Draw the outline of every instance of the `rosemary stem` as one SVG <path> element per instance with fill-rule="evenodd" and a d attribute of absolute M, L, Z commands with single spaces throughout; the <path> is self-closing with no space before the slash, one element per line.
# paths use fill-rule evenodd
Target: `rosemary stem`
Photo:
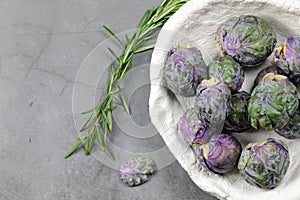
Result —
<path fill-rule="evenodd" d="M 108 27 L 104 26 L 102 27 L 111 35 L 121 47 L 123 50 L 122 56 L 118 57 L 112 49 L 108 48 L 110 52 L 115 58 L 118 63 L 114 70 L 112 65 L 110 65 L 110 72 L 111 76 L 106 86 L 106 95 L 99 102 L 99 104 L 89 111 L 84 112 L 84 114 L 91 113 L 88 119 L 81 129 L 81 131 L 88 129 L 88 134 L 78 137 L 76 142 L 71 149 L 65 156 L 65 158 L 69 157 L 85 140 L 86 148 L 86 153 L 89 154 L 95 140 L 99 145 L 99 146 L 110 158 L 114 159 L 113 155 L 108 150 L 105 146 L 107 137 L 107 132 L 111 132 L 113 127 L 112 112 L 113 108 L 112 105 L 113 99 L 116 99 L 114 95 L 119 92 L 121 97 L 120 101 L 123 105 L 128 114 L 130 114 L 129 108 L 122 90 L 119 86 L 129 70 L 131 66 L 134 55 L 147 50 L 151 49 L 155 46 L 153 45 L 144 46 L 146 42 L 150 40 L 154 35 L 155 31 L 162 27 L 167 20 L 184 4 L 190 0 L 165 0 L 157 7 L 146 11 L 139 23 L 136 31 L 130 39 L 126 34 L 124 43 Z M 101 127 L 104 131 L 103 135 L 104 143 L 102 140 L 100 129 Z"/>

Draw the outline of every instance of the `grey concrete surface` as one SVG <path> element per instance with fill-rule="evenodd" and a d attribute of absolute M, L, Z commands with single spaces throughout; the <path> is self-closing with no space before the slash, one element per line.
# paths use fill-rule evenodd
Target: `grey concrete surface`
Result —
<path fill-rule="evenodd" d="M 211 200 L 215 198 L 202 191 L 191 181 L 187 174 L 176 161 L 172 161 L 171 153 L 165 153 L 171 162 L 158 171 L 147 184 L 134 188 L 129 188 L 119 180 L 118 171 L 108 166 L 95 156 L 85 156 L 82 149 L 66 160 L 62 157 L 73 144 L 78 133 L 73 117 L 72 102 L 73 87 L 76 82 L 76 75 L 83 61 L 97 45 L 109 37 L 100 27 L 104 24 L 108 25 L 117 33 L 135 28 L 138 21 L 146 9 L 159 4 L 161 0 L 112 0 L 108 1 L 100 0 L 1 0 L 0 13 L 0 113 L 0 126 L 2 142 L 0 146 L 0 200 L 57 200 L 62 199 L 75 200 L 84 199 L 88 200 L 97 199 L 112 200 L 125 199 L 164 199 L 168 200 L 195 199 Z M 147 152 L 163 148 L 165 145 L 157 133 L 148 138 L 138 139 L 123 133 L 122 128 L 114 127 L 114 132 L 109 138 L 110 142 L 126 151 L 137 152 Z M 132 119 L 137 125 L 144 126 L 150 123 L 147 104 L 149 95 L 149 85 L 145 85 L 136 90 L 129 98 L 132 111 Z M 150 62 L 151 52 L 136 56 L 134 67 Z M 82 101 L 89 101 L 88 97 L 82 95 Z M 96 88 L 103 89 L 102 81 Z M 144 74 L 147 78 L 149 72 L 145 69 Z M 95 85 L 85 86 L 94 89 Z M 95 95 L 101 97 L 101 91 Z"/>

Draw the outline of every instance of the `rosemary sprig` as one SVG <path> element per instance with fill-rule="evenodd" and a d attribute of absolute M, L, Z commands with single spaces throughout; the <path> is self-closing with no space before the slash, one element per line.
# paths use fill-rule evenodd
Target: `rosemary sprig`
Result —
<path fill-rule="evenodd" d="M 124 42 L 114 34 L 108 27 L 103 26 L 107 33 L 111 35 L 120 46 L 123 51 L 122 55 L 119 58 L 117 55 L 112 49 L 108 48 L 108 50 L 114 57 L 117 63 L 115 67 L 111 64 L 110 69 L 111 76 L 106 86 L 106 94 L 96 107 L 81 114 L 90 114 L 90 116 L 80 131 L 87 130 L 87 135 L 79 136 L 75 144 L 65 156 L 66 159 L 71 155 L 83 144 L 85 145 L 85 153 L 89 155 L 95 142 L 99 145 L 100 149 L 106 153 L 112 160 L 114 157 L 106 147 L 107 135 L 112 132 L 113 122 L 112 113 L 115 108 L 114 103 L 121 104 L 129 115 L 130 114 L 130 110 L 124 94 L 120 85 L 126 74 L 130 69 L 134 54 L 140 53 L 151 49 L 155 46 L 153 45 L 144 46 L 146 42 L 153 38 L 155 32 L 162 27 L 167 20 L 184 4 L 190 0 L 164 0 L 158 8 L 153 8 L 145 12 L 138 25 L 137 30 L 130 39 L 126 34 Z M 118 97 L 115 96 L 119 93 Z"/>

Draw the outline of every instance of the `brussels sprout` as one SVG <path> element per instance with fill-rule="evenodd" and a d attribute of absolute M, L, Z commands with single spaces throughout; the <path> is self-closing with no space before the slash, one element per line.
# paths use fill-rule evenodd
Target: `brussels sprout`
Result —
<path fill-rule="evenodd" d="M 290 120 L 286 126 L 280 129 L 275 129 L 276 132 L 280 135 L 284 137 L 289 139 L 300 138 L 300 106 L 299 106 L 294 115 Z"/>
<path fill-rule="evenodd" d="M 242 92 L 236 93 L 232 95 L 230 102 L 230 110 L 229 115 L 226 119 L 224 126 L 224 129 L 230 131 L 238 132 L 242 132 L 248 130 L 251 126 L 250 121 L 248 118 L 247 105 L 250 98 L 249 94 L 243 91 Z"/>
<path fill-rule="evenodd" d="M 202 155 L 204 162 L 209 169 L 214 172 L 223 174 L 231 171 L 235 168 L 237 164 L 242 150 L 241 145 L 237 139 L 233 136 L 229 134 L 220 134 L 215 136 L 210 140 L 208 144 L 204 145 L 202 146 L 204 146 L 202 150 Z"/>
<path fill-rule="evenodd" d="M 208 125 L 200 120 L 199 119 L 196 113 L 194 108 L 189 108 L 184 114 L 180 120 L 180 130 L 182 134 L 189 143 L 190 145 L 207 143 L 210 138 L 211 134 L 212 136 L 210 129 L 209 131 Z"/>
<path fill-rule="evenodd" d="M 276 48 L 274 52 L 274 56 L 275 64 L 279 66 L 286 74 L 288 74 L 292 81 L 296 83 L 300 83 L 300 38 L 290 37 L 289 37 L 277 48 Z"/>
<path fill-rule="evenodd" d="M 256 16 L 246 15 L 247 16 L 232 17 L 218 27 L 217 33 L 216 40 L 219 45 L 220 51 L 222 55 L 227 55 L 231 56 L 235 60 L 243 66 L 254 66 L 259 64 L 263 62 L 272 52 L 276 44 L 277 40 L 275 31 L 268 25 L 266 21 Z"/>
<path fill-rule="evenodd" d="M 255 185 L 261 188 L 267 189 L 271 189 L 277 186 L 280 182 L 286 173 L 288 169 L 290 161 L 287 146 L 281 141 L 270 138 L 265 141 L 260 143 L 256 143 L 247 145 L 243 151 L 239 160 L 238 167 L 240 173 L 247 182 L 252 185 Z"/>
<path fill-rule="evenodd" d="M 297 94 L 297 89 L 289 80 L 286 76 L 280 75 L 276 75 L 273 73 L 267 73 L 264 77 L 260 83 L 255 87 L 251 95 L 248 105 L 248 115 L 251 121 L 251 126 L 257 129 L 259 125 L 267 130 L 278 129 L 282 128 L 287 125 L 290 119 L 294 114 L 299 104 Z"/>
<path fill-rule="evenodd" d="M 258 73 L 256 78 L 254 82 L 254 86 L 253 87 L 257 86 L 261 81 L 266 74 L 268 73 L 272 73 L 281 75 L 285 75 L 284 71 L 282 71 L 279 67 L 275 66 L 270 66 L 268 67 L 263 69 Z"/>
<path fill-rule="evenodd" d="M 186 97 L 195 96 L 196 92 L 196 89 L 198 85 L 203 79 L 207 78 L 207 67 L 203 60 L 200 50 L 195 47 L 187 47 L 179 46 L 176 48 L 172 49 L 171 53 L 167 59 L 164 70 L 166 81 L 168 88 L 176 94 L 181 95 Z"/>
<path fill-rule="evenodd" d="M 231 94 L 230 88 L 226 83 L 215 78 L 212 78 L 208 80 L 203 80 L 201 84 L 197 88 L 196 100 L 194 107 L 197 114 L 200 119 L 208 124 L 212 129 L 214 125 L 223 124 L 229 112 L 230 106 L 229 101 Z"/>
<path fill-rule="evenodd" d="M 241 88 L 245 78 L 243 68 L 229 56 L 224 56 L 226 57 L 219 57 L 214 61 L 213 61 L 208 65 L 209 75 L 210 78 L 214 77 L 224 81 L 228 84 L 232 91 L 237 91 Z"/>
<path fill-rule="evenodd" d="M 137 155 L 130 160 L 122 164 L 120 168 L 120 178 L 123 182 L 127 183 L 130 187 L 139 185 L 144 183 L 150 180 L 150 176 L 155 172 L 157 168 L 153 160 L 149 157 L 147 157 L 143 155 Z"/>

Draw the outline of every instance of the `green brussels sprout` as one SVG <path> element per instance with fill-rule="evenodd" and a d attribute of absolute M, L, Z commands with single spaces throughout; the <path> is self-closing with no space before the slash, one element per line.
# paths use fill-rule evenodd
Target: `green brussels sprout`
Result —
<path fill-rule="evenodd" d="M 164 70 L 164 74 L 166 79 L 166 83 L 169 89 L 176 94 L 187 97 L 195 96 L 196 92 L 196 89 L 198 85 L 203 79 L 207 78 L 207 67 L 203 60 L 201 52 L 195 47 L 191 47 L 179 46 L 172 49 L 168 58 L 167 59 Z"/>
<path fill-rule="evenodd" d="M 257 75 L 255 80 L 254 82 L 254 86 L 252 87 L 256 87 L 261 81 L 266 74 L 271 73 L 282 75 L 285 75 L 284 71 L 279 68 L 280 67 L 275 66 L 271 65 L 273 66 L 270 66 L 261 70 Z"/>
<path fill-rule="evenodd" d="M 137 155 L 132 158 L 128 161 L 122 164 L 120 168 L 120 172 L 119 173 L 121 181 L 128 184 L 131 187 L 140 185 L 150 180 L 151 175 L 155 172 L 157 168 L 155 163 L 154 162 L 150 157 L 142 155 Z"/>
<path fill-rule="evenodd" d="M 229 116 L 227 117 L 224 125 L 224 129 L 228 131 L 241 132 L 248 130 L 251 126 L 250 121 L 248 118 L 248 113 L 247 108 L 248 100 L 250 99 L 250 95 L 243 91 L 242 92 L 236 93 L 231 96 L 230 103 L 230 109 Z"/>
<path fill-rule="evenodd" d="M 208 80 L 203 80 L 201 84 L 197 88 L 196 100 L 194 106 L 196 112 L 199 118 L 200 119 L 208 124 L 212 128 L 218 125 L 223 124 L 228 114 L 230 107 L 229 101 L 231 94 L 230 88 L 226 83 L 215 78 L 212 78 Z"/>
<path fill-rule="evenodd" d="M 203 160 L 206 165 L 212 172 L 221 174 L 226 173 L 231 171 L 236 167 L 242 150 L 241 145 L 237 139 L 233 136 L 229 134 L 220 134 L 215 136 L 210 140 L 208 144 L 204 145 L 203 146 L 201 153 L 202 153 Z"/>
<path fill-rule="evenodd" d="M 244 15 L 239 17 L 233 17 L 229 19 L 219 26 L 217 33 L 216 40 L 219 45 L 219 48 L 222 55 L 228 55 L 243 66 L 255 66 L 263 62 L 272 52 L 276 44 L 277 40 L 275 31 L 270 27 L 266 21 L 258 17 L 250 15 Z"/>
<path fill-rule="evenodd" d="M 243 151 L 239 160 L 238 167 L 240 173 L 243 177 L 249 184 L 257 186 L 264 189 L 271 189 L 277 186 L 283 178 L 287 171 L 290 163 L 289 155 L 287 147 L 282 141 L 270 138 L 265 141 L 260 143 L 256 143 L 247 145 Z"/>
<path fill-rule="evenodd" d="M 219 57 L 213 61 L 208 65 L 209 75 L 210 78 L 214 77 L 224 81 L 228 84 L 232 91 L 237 91 L 241 88 L 245 78 L 244 72 L 241 66 L 236 62 L 229 56 L 224 56 L 226 57 Z"/>
<path fill-rule="evenodd" d="M 274 58 L 275 64 L 281 68 L 289 77 L 292 81 L 296 83 L 300 83 L 300 38 L 290 37 L 288 37 L 279 47 L 275 49 L 274 54 Z"/>
<path fill-rule="evenodd" d="M 299 106 L 294 115 L 290 120 L 286 126 L 280 129 L 275 129 L 275 132 L 284 137 L 289 139 L 300 138 L 300 106 Z"/>
<path fill-rule="evenodd" d="M 203 144 L 208 142 L 212 134 L 207 124 L 199 119 L 196 113 L 194 108 L 189 108 L 184 114 L 181 118 L 180 121 L 180 129 L 181 133 L 187 141 L 188 141 L 190 145 L 199 144 Z"/>
<path fill-rule="evenodd" d="M 280 75 L 276 75 L 273 73 L 269 73 L 264 76 L 262 80 L 254 89 L 251 95 L 248 105 L 248 115 L 251 122 L 251 126 L 257 129 L 259 125 L 267 130 L 278 129 L 282 128 L 287 125 L 290 119 L 294 114 L 299 104 L 297 94 L 297 89 L 289 80 L 286 76 Z"/>

